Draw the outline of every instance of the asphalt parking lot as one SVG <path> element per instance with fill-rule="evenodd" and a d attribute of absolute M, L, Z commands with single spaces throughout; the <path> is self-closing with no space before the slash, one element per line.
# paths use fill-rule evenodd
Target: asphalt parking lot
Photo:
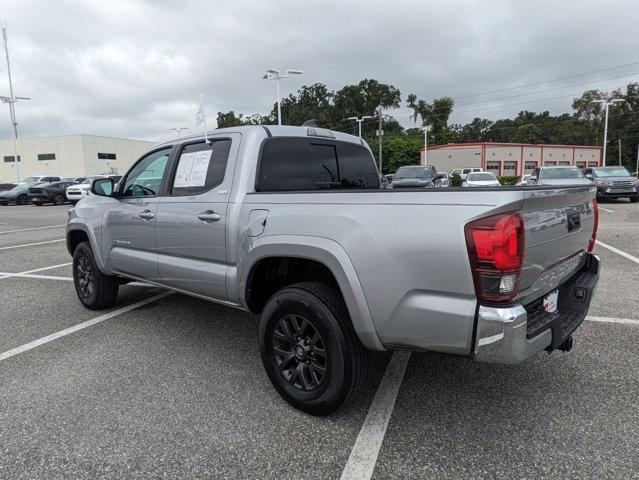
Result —
<path fill-rule="evenodd" d="M 103 313 L 85 310 L 77 300 L 71 280 L 70 258 L 63 240 L 68 207 L 0 206 L 0 478 L 340 478 L 374 467 L 371 478 L 639 478 L 639 358 L 636 346 L 639 342 L 639 205 L 621 201 L 602 204 L 597 251 L 603 261 L 600 284 L 587 321 L 575 334 L 575 346 L 569 354 L 543 355 L 524 365 L 498 366 L 472 363 L 468 359 L 434 354 L 403 354 L 407 366 L 396 379 L 397 393 L 387 429 L 368 430 L 383 399 L 384 375 L 392 354 L 374 354 L 364 392 L 332 417 L 314 418 L 291 408 L 275 393 L 263 371 L 257 348 L 257 318 L 235 310 L 139 284 L 123 286 L 116 307 Z M 39 345 L 37 341 L 94 319 L 94 324 Z"/>

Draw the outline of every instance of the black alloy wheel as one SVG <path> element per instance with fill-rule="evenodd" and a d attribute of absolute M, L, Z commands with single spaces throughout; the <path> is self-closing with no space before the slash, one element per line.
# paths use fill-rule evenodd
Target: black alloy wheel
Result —
<path fill-rule="evenodd" d="M 64 204 L 66 200 L 64 196 L 61 194 L 56 194 L 53 199 L 54 204 L 57 205 L 62 205 Z"/>
<path fill-rule="evenodd" d="M 17 197 L 17 204 L 20 205 L 24 205 L 28 204 L 28 199 L 27 195 L 22 194 Z"/>
<path fill-rule="evenodd" d="M 282 317 L 276 324 L 272 339 L 273 354 L 279 370 L 289 384 L 304 391 L 311 391 L 317 389 L 322 383 L 326 376 L 327 360 L 327 353 L 323 339 L 311 321 L 301 315 L 289 314 Z"/>
<path fill-rule="evenodd" d="M 85 300 L 92 297 L 95 289 L 93 280 L 92 267 L 88 257 L 84 255 L 79 257 L 76 267 L 79 290 L 79 292 Z"/>
<path fill-rule="evenodd" d="M 82 241 L 75 249 L 73 256 L 73 271 L 74 283 L 77 295 L 82 304 L 88 308 L 94 310 L 99 310 L 113 306 L 117 300 L 119 283 L 117 277 L 112 275 L 107 275 L 101 272 L 96 264 L 89 241 Z"/>

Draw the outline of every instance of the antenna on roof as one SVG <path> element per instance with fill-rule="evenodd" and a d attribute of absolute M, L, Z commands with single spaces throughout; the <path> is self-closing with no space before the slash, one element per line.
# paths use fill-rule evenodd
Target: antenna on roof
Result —
<path fill-rule="evenodd" d="M 316 119 L 309 119 L 300 126 L 304 127 L 318 127 Z"/>

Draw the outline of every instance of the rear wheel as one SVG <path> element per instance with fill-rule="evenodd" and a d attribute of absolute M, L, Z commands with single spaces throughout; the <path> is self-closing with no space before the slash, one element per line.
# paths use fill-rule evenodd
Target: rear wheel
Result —
<path fill-rule="evenodd" d="M 22 194 L 17 197 L 16 202 L 19 205 L 24 205 L 28 204 L 28 199 L 27 195 L 23 194 Z"/>
<path fill-rule="evenodd" d="M 85 241 L 79 244 L 74 251 L 73 260 L 73 271 L 74 283 L 77 295 L 80 301 L 88 308 L 94 310 L 104 309 L 113 306 L 117 299 L 119 283 L 118 284 L 117 277 L 103 274 L 97 267 L 89 242 Z"/>
<path fill-rule="evenodd" d="M 294 407 L 313 415 L 329 414 L 344 404 L 363 383 L 366 369 L 366 352 L 353 329 L 349 316 L 339 292 L 323 284 L 307 282 L 286 287 L 274 294 L 267 303 L 261 316 L 259 334 L 259 344 L 262 362 L 268 376 L 277 392 Z"/>
<path fill-rule="evenodd" d="M 56 205 L 63 205 L 66 201 L 66 197 L 61 194 L 56 194 L 53 199 L 53 203 Z"/>
<path fill-rule="evenodd" d="M 639 197 L 630 197 L 629 199 L 631 203 L 635 203 L 639 202 Z"/>

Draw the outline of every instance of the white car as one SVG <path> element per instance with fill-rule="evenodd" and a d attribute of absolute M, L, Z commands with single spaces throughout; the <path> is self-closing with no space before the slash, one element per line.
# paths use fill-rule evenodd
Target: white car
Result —
<path fill-rule="evenodd" d="M 492 172 L 475 172 L 473 173 L 469 173 L 466 178 L 462 184 L 463 187 L 490 187 L 501 186 L 500 182 Z"/>
<path fill-rule="evenodd" d="M 523 174 L 520 179 L 516 184 L 518 186 L 522 186 L 527 185 L 527 183 L 529 180 L 531 176 L 531 174 Z"/>
<path fill-rule="evenodd" d="M 471 173 L 479 172 L 483 172 L 483 169 L 478 167 L 468 167 L 466 168 L 458 168 L 454 169 L 449 172 L 449 176 L 451 176 L 456 173 L 459 174 L 462 179 L 462 180 L 466 180 L 467 175 Z"/>
<path fill-rule="evenodd" d="M 90 190 L 93 181 L 100 178 L 105 178 L 109 177 L 113 178 L 117 183 L 121 177 L 121 175 L 95 175 L 93 176 L 87 177 L 84 183 L 80 184 L 72 185 L 67 188 L 65 193 L 68 200 L 73 204 L 77 203 L 78 201 L 91 195 Z"/>

